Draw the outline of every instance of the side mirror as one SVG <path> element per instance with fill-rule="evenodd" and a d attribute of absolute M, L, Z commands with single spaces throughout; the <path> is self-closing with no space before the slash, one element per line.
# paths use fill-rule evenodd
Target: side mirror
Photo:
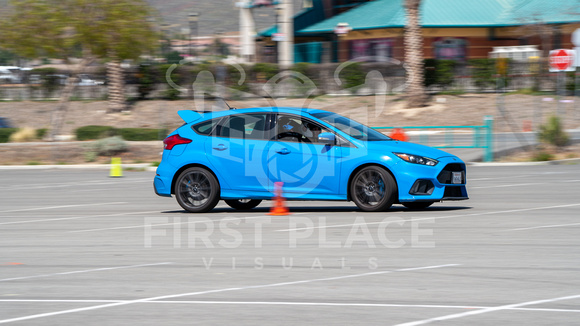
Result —
<path fill-rule="evenodd" d="M 336 137 L 333 133 L 327 132 L 326 132 L 318 135 L 318 142 L 323 144 L 330 145 L 335 145 L 336 143 Z"/>

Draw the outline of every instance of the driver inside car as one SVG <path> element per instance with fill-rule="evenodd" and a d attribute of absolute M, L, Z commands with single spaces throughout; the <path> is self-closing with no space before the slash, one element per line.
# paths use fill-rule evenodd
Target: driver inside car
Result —
<path fill-rule="evenodd" d="M 318 142 L 318 136 L 322 131 L 320 127 L 307 121 L 302 121 L 302 134 L 310 140 L 310 142 L 314 142 L 312 143 Z"/>
<path fill-rule="evenodd" d="M 283 116 L 278 119 L 278 126 L 277 137 L 278 139 L 293 138 L 297 139 L 302 135 L 301 131 L 301 127 L 292 119 L 288 117 Z"/>

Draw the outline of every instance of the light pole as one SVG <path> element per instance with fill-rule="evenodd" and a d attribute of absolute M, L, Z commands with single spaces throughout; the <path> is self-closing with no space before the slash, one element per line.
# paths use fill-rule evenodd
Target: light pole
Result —
<path fill-rule="evenodd" d="M 218 29 L 215 31 L 214 42 L 214 57 L 217 62 L 218 60 L 218 56 L 223 53 L 222 52 L 221 36 L 224 32 L 222 31 L 224 30 Z"/>
<path fill-rule="evenodd" d="M 278 5 L 281 9 L 279 16 L 280 21 L 278 25 L 280 28 L 279 33 L 282 40 L 278 42 L 278 55 L 279 53 L 278 62 L 281 70 L 289 69 L 294 63 L 294 24 L 292 10 L 292 0 L 281 0 Z"/>
<path fill-rule="evenodd" d="M 189 48 L 189 54 L 190 58 L 191 58 L 193 54 L 192 47 L 192 32 L 195 27 L 196 35 L 196 41 L 197 39 L 197 29 L 198 15 L 200 15 L 196 12 L 193 12 L 188 15 L 189 27 L 189 44 L 188 42 Z"/>
<path fill-rule="evenodd" d="M 169 49 L 170 43 L 170 39 L 171 38 L 167 37 L 167 33 L 170 27 L 170 25 L 166 23 L 162 23 L 161 26 L 162 35 L 163 41 L 162 47 L 161 49 L 162 55 L 164 58 L 167 52 L 168 54 L 167 50 Z"/>
<path fill-rule="evenodd" d="M 278 35 L 277 34 L 274 38 L 273 36 L 273 41 L 276 41 L 276 55 L 275 62 L 279 62 L 280 53 L 279 55 L 280 48 L 279 50 L 280 45 L 280 41 L 283 41 L 280 38 L 281 33 L 281 29 L 280 18 L 283 13 L 283 8 L 279 5 L 277 5 L 275 9 L 275 14 L 276 32 Z"/>

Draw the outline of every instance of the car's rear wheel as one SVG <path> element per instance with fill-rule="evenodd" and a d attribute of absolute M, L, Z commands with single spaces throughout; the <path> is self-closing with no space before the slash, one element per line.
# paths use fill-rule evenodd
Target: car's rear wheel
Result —
<path fill-rule="evenodd" d="M 415 210 L 425 209 L 426 208 L 432 205 L 435 202 L 408 202 L 406 203 L 402 203 L 403 206 L 410 209 Z"/>
<path fill-rule="evenodd" d="M 203 168 L 197 167 L 193 167 L 185 170 L 179 175 L 174 189 L 177 201 L 181 207 L 190 212 L 199 213 L 209 211 L 215 207 L 219 201 L 220 187 L 218 182 L 214 175 L 209 171 Z"/>
<path fill-rule="evenodd" d="M 385 210 L 391 207 L 397 196 L 397 186 L 393 177 L 383 168 L 376 166 L 368 166 L 357 172 L 352 180 L 350 192 L 352 199 L 359 208 L 364 211 L 368 211 L 372 212 Z"/>
<path fill-rule="evenodd" d="M 238 210 L 248 210 L 254 208 L 259 205 L 262 201 L 263 200 L 247 199 L 236 199 L 234 200 L 225 200 L 225 203 L 231 207 Z"/>

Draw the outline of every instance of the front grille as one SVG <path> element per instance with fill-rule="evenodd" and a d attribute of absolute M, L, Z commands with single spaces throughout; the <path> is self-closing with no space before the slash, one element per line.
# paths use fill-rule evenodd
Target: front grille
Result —
<path fill-rule="evenodd" d="M 461 172 L 461 184 L 465 184 L 466 181 L 465 176 L 465 166 L 464 164 L 456 163 L 450 163 L 441 171 L 437 178 L 438 181 L 442 184 L 452 184 L 452 172 Z"/>

